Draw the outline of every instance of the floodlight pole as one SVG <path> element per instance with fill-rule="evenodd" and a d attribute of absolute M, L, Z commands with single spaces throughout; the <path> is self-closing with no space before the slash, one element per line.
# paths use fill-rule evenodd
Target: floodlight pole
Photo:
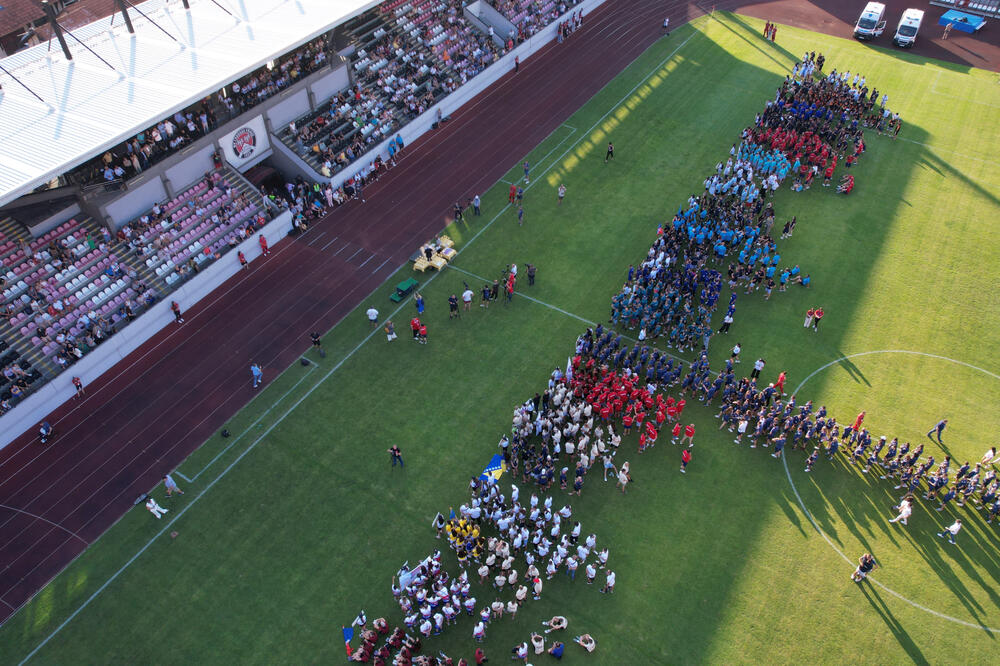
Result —
<path fill-rule="evenodd" d="M 61 28 L 56 19 L 56 14 L 54 9 L 47 0 L 41 0 L 42 8 L 51 27 L 62 49 L 67 60 L 72 60 L 73 56 L 68 47 Z"/>
<path fill-rule="evenodd" d="M 116 0 L 116 3 L 121 12 L 125 22 L 127 29 L 130 34 L 134 34 L 135 30 L 133 26 L 125 4 L 122 0 Z"/>

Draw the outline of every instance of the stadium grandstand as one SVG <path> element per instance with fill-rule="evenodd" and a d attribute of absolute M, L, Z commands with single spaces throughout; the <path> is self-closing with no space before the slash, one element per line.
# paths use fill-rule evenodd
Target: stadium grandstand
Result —
<path fill-rule="evenodd" d="M 502 59 L 524 58 L 553 35 L 528 43 L 540 30 L 577 7 L 578 2 L 463 2 L 459 0 L 328 0 L 216 2 L 212 0 L 107 1 L 71 16 L 72 3 L 10 4 L 0 13 L 23 32 L 19 41 L 6 40 L 0 72 L 0 253 L 3 320 L 0 324 L 0 404 L 11 440 L 73 394 L 70 375 L 93 379 L 172 320 L 168 307 L 180 288 L 186 308 L 239 269 L 238 261 L 218 262 L 227 253 L 254 258 L 261 235 L 276 240 L 350 198 L 388 166 L 397 148 L 431 128 L 510 67 Z M 127 341 L 114 337 L 129 326 Z M 81 25 L 80 15 L 100 17 Z M 94 354 L 111 338 L 119 341 Z M 66 370 L 66 381 L 51 382 Z M 322 194 L 310 203 L 309 191 Z"/>

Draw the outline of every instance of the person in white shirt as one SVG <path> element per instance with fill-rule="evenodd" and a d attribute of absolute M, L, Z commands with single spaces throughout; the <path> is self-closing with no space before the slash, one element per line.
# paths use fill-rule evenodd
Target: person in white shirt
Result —
<path fill-rule="evenodd" d="M 149 497 L 145 505 L 148 510 L 158 519 L 162 519 L 162 514 L 163 514 L 169 511 L 158 504 L 154 498 Z"/>
<path fill-rule="evenodd" d="M 983 455 L 979 463 L 985 467 L 990 465 L 996 460 L 997 448 L 993 447 Z"/>
<path fill-rule="evenodd" d="M 613 593 L 616 580 L 616 576 L 615 572 L 609 569 L 606 575 L 606 584 L 601 591 L 603 593 Z"/>
<path fill-rule="evenodd" d="M 912 513 L 911 499 L 905 497 L 898 506 L 898 515 L 894 518 L 889 520 L 890 523 L 901 522 L 905 525 L 908 525 L 907 521 Z"/>
<path fill-rule="evenodd" d="M 947 536 L 949 543 L 954 544 L 956 543 L 954 539 L 960 531 L 962 527 L 962 523 L 961 519 L 956 519 L 954 523 L 936 534 L 941 538 L 945 538 Z"/>
<path fill-rule="evenodd" d="M 370 306 L 368 310 L 366 311 L 366 315 L 373 328 L 377 325 L 377 321 L 379 314 L 378 310 L 374 306 Z"/>

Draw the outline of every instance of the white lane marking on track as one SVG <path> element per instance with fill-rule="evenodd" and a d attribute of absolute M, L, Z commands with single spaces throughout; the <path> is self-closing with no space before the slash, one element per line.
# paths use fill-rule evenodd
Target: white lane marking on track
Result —
<path fill-rule="evenodd" d="M 261 441 L 337 370 L 381 329 L 375 328 L 368 335 L 285 412 L 241 454 L 214 479 L 157 533 L 152 537 L 119 569 L 29 653 L 18 664 L 24 664 L 36 654 L 91 603 L 135 561 L 190 508 L 196 504 L 198 500 L 255 448 L 257 444 Z M 566 150 L 554 163 L 541 172 L 542 177 L 584 137 L 592 131 L 667 62 L 695 36 L 703 33 L 693 32 L 616 103 Z M 508 203 L 464 245 L 467 247 L 489 228 L 512 206 Z M 405 307 L 410 305 L 405 300 L 389 316 L 393 317 Z M 441 273 L 434 273 L 424 285 L 429 285 Z M 610 82 L 590 98 L 595 97 L 608 86 Z M 527 189 L 540 181 L 536 179 Z"/>

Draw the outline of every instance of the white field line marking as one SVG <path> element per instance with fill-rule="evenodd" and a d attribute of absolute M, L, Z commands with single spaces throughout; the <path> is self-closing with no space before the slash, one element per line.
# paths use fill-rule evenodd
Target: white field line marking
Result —
<path fill-rule="evenodd" d="M 522 291 L 515 290 L 514 293 L 528 300 L 578 320 L 591 326 L 597 326 L 595 322 L 546 302 L 542 301 L 527 294 Z M 479 280 L 488 282 L 487 279 L 469 271 L 454 266 L 450 266 L 451 269 L 463 273 Z M 665 354 L 683 362 L 692 363 L 687 359 L 667 351 L 660 349 L 650 342 L 650 345 L 659 350 L 661 354 Z M 638 344 L 638 340 L 621 332 L 622 337 Z M 617 331 L 616 329 L 607 329 Z"/>
<path fill-rule="evenodd" d="M 958 152 L 930 144 L 899 136 L 899 140 L 924 147 L 928 148 L 932 152 L 936 152 L 945 153 L 966 159 L 978 161 L 990 165 L 1000 167 L 1000 163 L 995 161 Z"/>
<path fill-rule="evenodd" d="M 35 655 L 81 612 L 91 603 L 134 562 L 188 510 L 247 455 L 290 414 L 359 350 L 381 329 L 377 327 L 371 331 L 342 359 L 334 366 L 255 440 L 231 463 L 158 532 L 152 537 L 119 569 L 29 653 L 18 663 L 23 665 Z M 599 119 L 551 165 L 541 172 L 542 177 L 584 137 L 590 133 L 625 101 L 649 78 L 667 62 L 686 44 L 695 36 L 702 33 L 694 32 L 679 45 L 616 103 Z M 489 228 L 512 206 L 508 203 L 478 232 L 464 245 L 467 247 Z M 409 302 L 404 300 L 389 316 L 393 317 L 405 307 L 409 307 Z M 431 276 L 425 284 L 429 285 L 441 272 Z M 593 100 L 610 82 L 590 98 Z M 582 105 L 589 105 L 590 99 Z"/>
<path fill-rule="evenodd" d="M 563 124 L 556 127 L 543 141 L 543 142 L 553 135 L 555 132 L 565 126 L 572 131 L 562 139 L 551 149 L 537 161 L 541 164 L 556 150 L 567 140 L 573 136 L 577 130 L 567 125 Z M 504 179 L 500 181 L 508 185 L 514 185 L 522 182 L 521 178 L 515 178 L 513 183 Z M 510 169 L 517 170 L 522 168 L 523 161 Z M 541 172 L 543 176 L 550 170 L 551 166 Z M 524 188 L 526 192 L 531 187 L 533 183 L 530 183 Z"/>
<path fill-rule="evenodd" d="M 949 98 L 965 102 L 969 102 L 993 108 L 1000 108 L 1000 105 L 994 103 L 968 99 L 937 90 L 937 84 L 944 70 L 940 69 L 939 68 L 938 73 L 930 87 L 930 91 L 935 94 Z"/>
<path fill-rule="evenodd" d="M 825 364 L 812 372 L 804 378 L 796 388 L 793 394 L 799 394 L 803 386 L 814 376 L 820 372 L 844 360 L 868 355 L 894 353 L 922 356 L 948 361 L 983 373 L 996 379 L 1000 379 L 1000 375 L 974 365 L 939 355 L 909 350 L 897 350 L 893 349 L 862 352 L 846 355 Z M 904 596 L 883 584 L 870 575 L 867 579 L 889 594 L 920 610 L 942 619 L 975 629 L 981 629 L 993 633 L 1000 633 L 1000 628 L 994 628 L 970 622 L 941 613 L 926 607 Z M 782 462 L 787 478 L 800 507 L 807 517 L 814 528 L 830 546 L 852 569 L 856 564 L 840 550 L 820 527 L 811 513 L 806 507 L 791 476 L 786 456 L 782 456 Z"/>
<path fill-rule="evenodd" d="M 179 471 L 175 471 L 174 473 L 181 478 L 189 483 L 193 481 L 193 480 L 189 478 Z"/>
<path fill-rule="evenodd" d="M 298 381 L 276 400 L 249 426 L 239 435 L 232 440 L 232 441 L 191 478 L 187 478 L 182 475 L 188 482 L 194 482 L 210 467 L 253 429 L 257 427 L 266 416 L 291 393 L 318 367 L 311 362 L 308 369 Z"/>

